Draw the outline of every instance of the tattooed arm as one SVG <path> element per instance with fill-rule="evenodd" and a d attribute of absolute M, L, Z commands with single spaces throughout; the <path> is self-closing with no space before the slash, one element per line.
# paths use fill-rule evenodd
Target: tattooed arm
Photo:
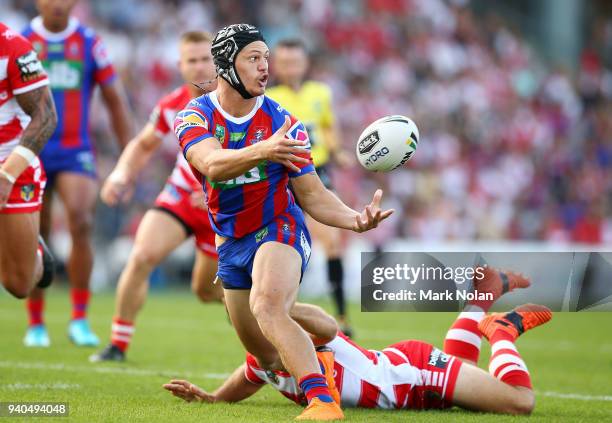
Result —
<path fill-rule="evenodd" d="M 38 155 L 55 129 L 57 122 L 57 116 L 52 96 L 49 89 L 45 86 L 16 96 L 16 100 L 25 113 L 29 115 L 32 119 L 21 136 L 20 144 Z"/>
<path fill-rule="evenodd" d="M 25 113 L 31 117 L 31 120 L 21 136 L 20 145 L 30 150 L 35 154 L 38 155 L 55 129 L 57 122 L 57 116 L 52 96 L 47 86 L 44 86 L 15 96 L 18 103 Z M 2 209 L 6 203 L 14 182 L 29 165 L 29 162 L 21 155 L 12 152 L 7 158 L 0 168 L 0 209 Z"/>

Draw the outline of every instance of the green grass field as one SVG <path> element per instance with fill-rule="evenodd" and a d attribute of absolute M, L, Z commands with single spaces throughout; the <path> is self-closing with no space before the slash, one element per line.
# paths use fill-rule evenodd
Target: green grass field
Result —
<path fill-rule="evenodd" d="M 160 387 L 172 377 L 186 378 L 210 391 L 220 384 L 224 376 L 240 364 L 244 354 L 221 305 L 201 305 L 187 292 L 152 293 L 140 317 L 127 362 L 123 364 L 90 364 L 86 358 L 95 350 L 74 347 L 67 339 L 66 328 L 69 315 L 69 304 L 67 291 L 56 288 L 49 291 L 46 319 L 52 342 L 50 349 L 27 349 L 21 343 L 27 321 L 23 304 L 0 290 L 0 401 L 60 401 L 70 403 L 70 420 L 88 422 L 158 421 L 253 422 L 291 421 L 301 410 L 269 387 L 241 404 L 187 404 L 173 397 Z M 529 421 L 612 421 L 612 313 L 557 313 L 550 323 L 527 334 L 517 344 L 531 372 L 534 386 L 538 394 L 536 410 Z M 361 313 L 356 305 L 351 311 L 359 343 L 369 348 L 379 348 L 402 339 L 421 339 L 441 346 L 445 333 L 455 316 L 450 313 Z M 447 411 L 413 412 L 346 409 L 346 420 L 358 422 L 419 421 L 453 422 L 458 421 L 514 421 L 520 418 L 470 413 L 455 408 Z M 92 325 L 105 344 L 108 339 L 114 299 L 111 293 L 94 296 L 90 312 Z M 483 349 L 481 365 L 486 366 L 489 354 L 488 346 Z"/>

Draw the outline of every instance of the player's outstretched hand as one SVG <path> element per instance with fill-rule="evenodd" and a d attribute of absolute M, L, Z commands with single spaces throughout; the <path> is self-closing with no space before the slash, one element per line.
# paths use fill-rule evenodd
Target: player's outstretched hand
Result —
<path fill-rule="evenodd" d="M 195 401 L 211 403 L 215 402 L 215 398 L 213 394 L 208 393 L 197 386 L 185 380 L 171 380 L 170 383 L 164 384 L 163 388 L 171 392 L 175 396 L 189 402 Z"/>
<path fill-rule="evenodd" d="M 300 163 L 306 164 L 310 161 L 303 157 L 297 156 L 304 153 L 303 147 L 307 145 L 308 141 L 299 141 L 286 138 L 286 135 L 291 126 L 291 121 L 289 116 L 285 116 L 285 122 L 272 136 L 263 142 L 256 144 L 257 148 L 261 149 L 262 154 L 265 160 L 269 160 L 278 163 L 282 164 L 294 172 L 299 172 L 300 168 L 293 163 Z"/>
<path fill-rule="evenodd" d="M 117 205 L 120 202 L 126 203 L 131 199 L 134 189 L 133 185 L 127 176 L 121 172 L 114 170 L 107 178 L 104 183 L 100 194 L 101 198 L 105 204 L 112 207 Z"/>
<path fill-rule="evenodd" d="M 364 208 L 360 215 L 355 215 L 355 222 L 352 229 L 356 232 L 360 233 L 377 227 L 380 222 L 390 216 L 395 211 L 391 209 L 383 211 L 380 208 L 380 204 L 383 192 L 380 188 L 375 193 L 372 202 Z"/>

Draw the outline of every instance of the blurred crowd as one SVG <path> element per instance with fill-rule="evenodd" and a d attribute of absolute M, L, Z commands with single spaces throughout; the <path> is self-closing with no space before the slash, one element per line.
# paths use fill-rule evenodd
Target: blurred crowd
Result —
<path fill-rule="evenodd" d="M 385 187 L 387 205 L 397 209 L 392 221 L 370 235 L 374 244 L 393 237 L 432 241 L 457 240 L 542 240 L 558 242 L 612 243 L 612 38 L 612 20 L 597 21 L 574 68 L 561 68 L 548 64 L 520 32 L 498 15 L 475 13 L 468 0 L 312 0 L 220 2 L 216 1 L 108 0 L 100 2 L 80 0 L 75 12 L 80 19 L 96 29 L 108 46 L 125 86 L 134 114 L 134 130 L 141 127 L 158 99 L 181 82 L 176 69 L 178 35 L 189 28 L 215 31 L 225 24 L 246 21 L 260 25 L 270 45 L 285 37 L 302 37 L 313 54 L 311 76 L 332 86 L 343 146 L 352 152 L 358 135 L 371 121 L 388 114 L 409 115 L 419 126 L 421 137 L 417 153 L 407 166 L 386 175 L 371 174 L 358 167 L 335 170 L 334 177 L 338 194 L 351 205 L 361 206 L 370 199 L 375 186 Z M 119 213 L 101 207 L 100 224 L 106 237 L 133 230 L 138 219 L 160 189 L 174 159 L 176 143 L 169 139 L 164 151 L 141 179 L 134 204 Z M 100 175 L 107 175 L 117 154 L 109 135 L 107 116 L 98 106 L 91 124 L 99 140 Z M 2 20 L 17 28 L 36 14 L 32 2 L 0 0 Z"/>

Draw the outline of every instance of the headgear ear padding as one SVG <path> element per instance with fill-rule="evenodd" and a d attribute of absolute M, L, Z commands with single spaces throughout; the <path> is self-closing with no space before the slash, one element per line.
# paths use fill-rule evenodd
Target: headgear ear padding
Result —
<path fill-rule="evenodd" d="M 248 99 L 253 97 L 246 89 L 237 72 L 235 65 L 235 60 L 240 51 L 247 45 L 255 41 L 265 41 L 261 33 L 255 26 L 247 24 L 234 24 L 223 28 L 217 33 L 213 41 L 211 50 L 216 68 L 217 74 L 225 80 L 235 89 L 240 93 L 243 98 Z"/>

